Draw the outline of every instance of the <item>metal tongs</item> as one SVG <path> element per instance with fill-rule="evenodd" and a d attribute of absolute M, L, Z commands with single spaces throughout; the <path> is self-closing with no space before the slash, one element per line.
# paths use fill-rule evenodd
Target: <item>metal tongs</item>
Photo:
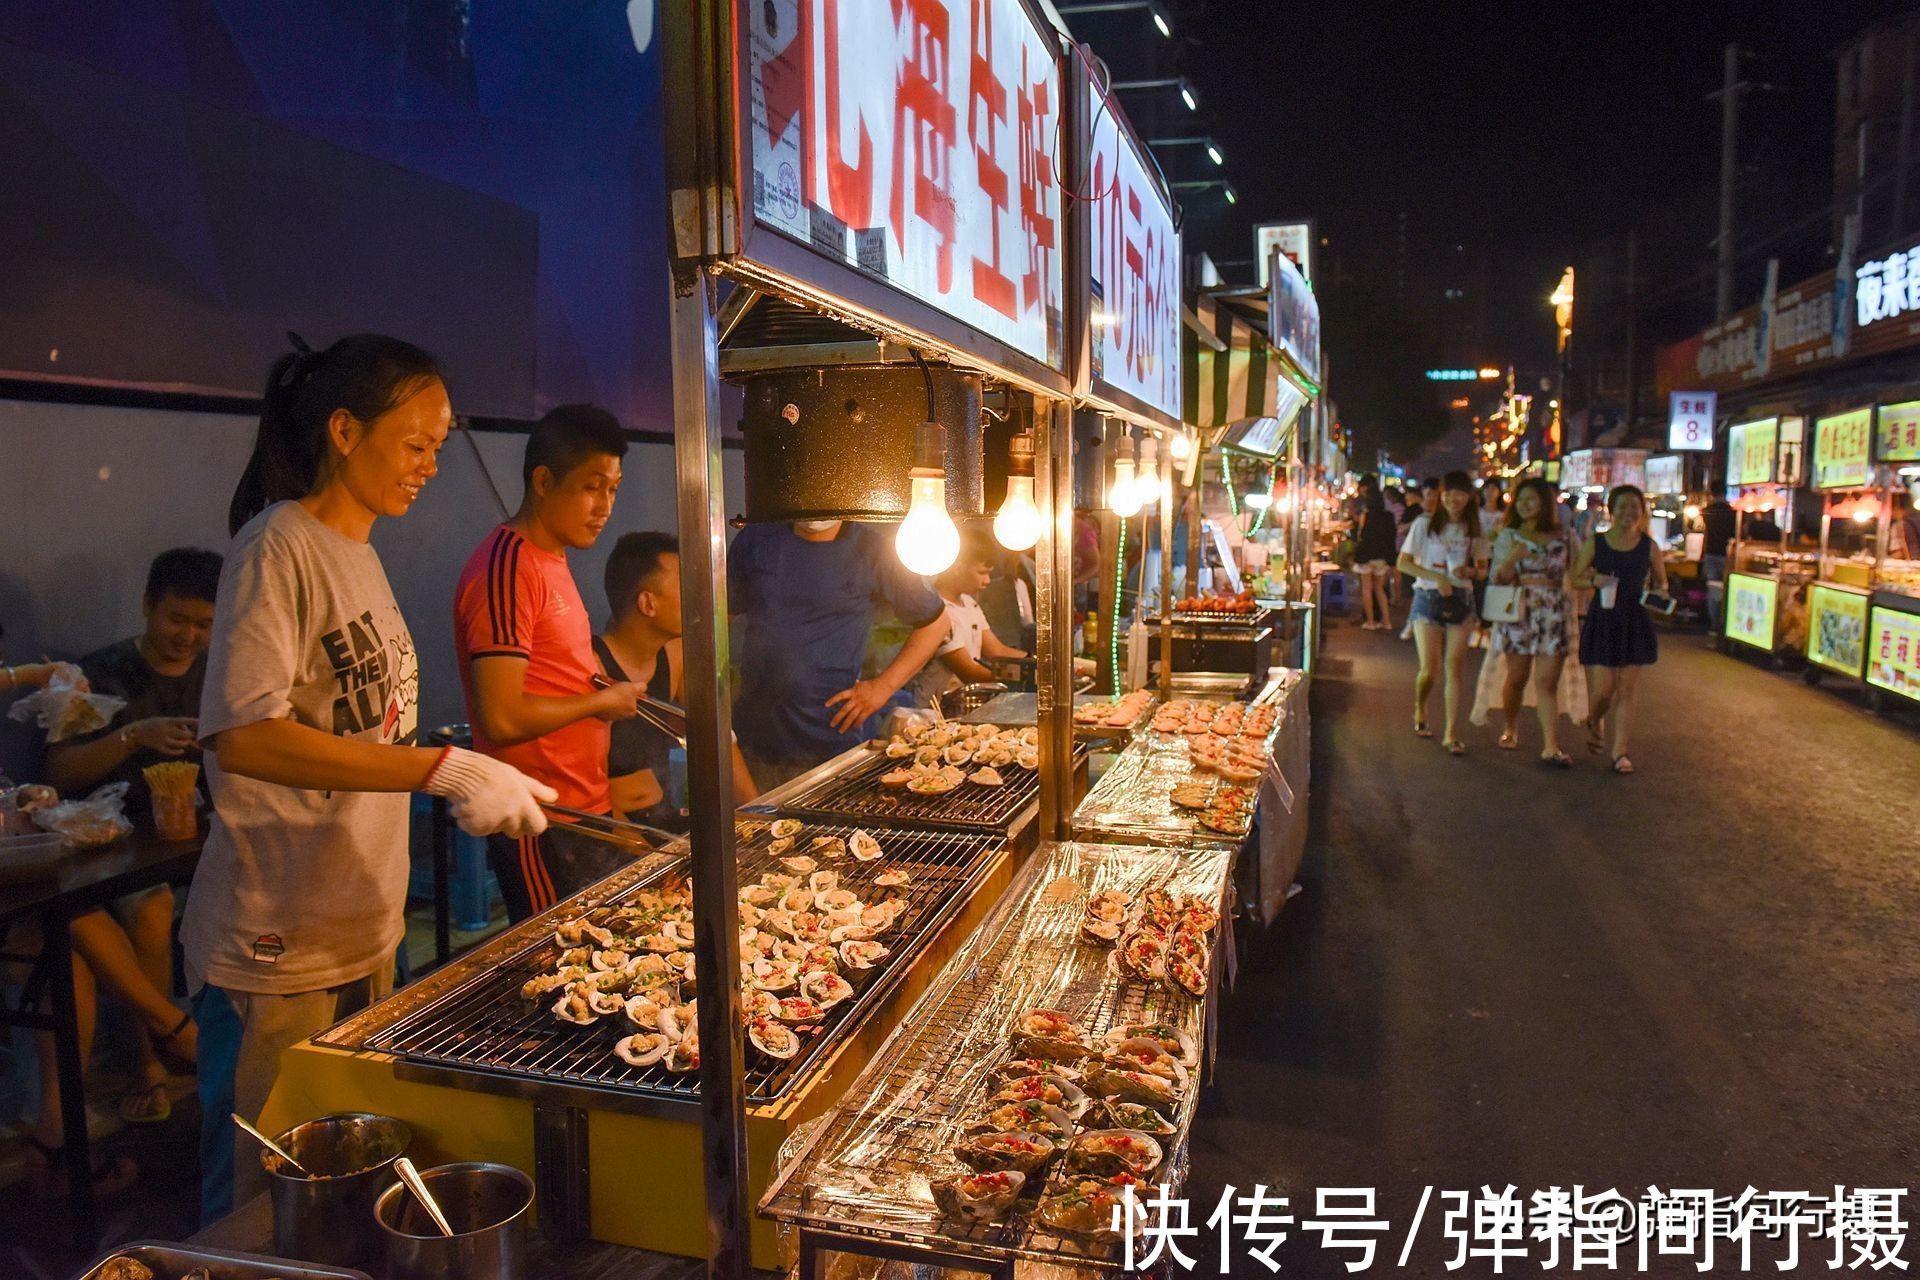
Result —
<path fill-rule="evenodd" d="M 548 815 L 561 819 L 566 828 L 588 837 L 642 852 L 653 852 L 664 848 L 679 838 L 673 834 L 641 824 L 617 819 L 605 814 L 595 814 L 555 804 L 542 803 L 541 807 Z"/>
<path fill-rule="evenodd" d="M 687 716 L 685 710 L 673 704 L 644 695 L 635 700 L 638 717 L 670 738 L 683 749 L 687 749 Z M 615 683 L 603 674 L 595 672 L 592 678 L 595 688 L 606 688 Z"/>

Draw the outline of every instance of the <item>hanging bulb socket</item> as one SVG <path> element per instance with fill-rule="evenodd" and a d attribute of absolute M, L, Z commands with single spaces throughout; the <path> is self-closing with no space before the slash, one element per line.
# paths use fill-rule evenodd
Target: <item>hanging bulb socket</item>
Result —
<path fill-rule="evenodd" d="M 1010 440 L 1006 496 L 994 519 L 993 526 L 996 539 L 1009 550 L 1024 551 L 1036 545 L 1041 529 L 1041 515 L 1034 501 L 1034 438 L 1030 431 L 1016 433 Z"/>

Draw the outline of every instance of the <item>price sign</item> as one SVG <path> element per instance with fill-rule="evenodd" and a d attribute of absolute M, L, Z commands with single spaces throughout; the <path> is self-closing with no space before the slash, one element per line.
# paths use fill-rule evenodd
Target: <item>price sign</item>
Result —
<path fill-rule="evenodd" d="M 1726 580 L 1725 633 L 1729 638 L 1772 653 L 1775 646 L 1775 624 L 1777 613 L 1777 583 L 1774 579 L 1742 574 L 1730 574 Z"/>
<path fill-rule="evenodd" d="M 1773 483 L 1775 476 L 1775 463 L 1778 446 L 1779 418 L 1769 418 L 1745 423 L 1736 424 L 1729 428 L 1728 445 L 1727 483 L 1731 486 L 1743 486 Z"/>
<path fill-rule="evenodd" d="M 1707 451 L 1713 448 L 1715 419 L 1717 407 L 1717 393 L 1710 391 L 1675 391 L 1670 395 L 1669 449 L 1677 451 Z"/>
<path fill-rule="evenodd" d="M 1867 683 L 1909 698 L 1920 699 L 1920 616 L 1876 606 L 1872 610 L 1868 649 Z"/>
<path fill-rule="evenodd" d="M 1808 644 L 1807 657 L 1810 662 L 1843 675 L 1859 679 L 1865 669 L 1868 603 L 1869 597 L 1863 592 L 1845 590 L 1825 583 L 1816 583 L 1809 590 Z"/>
<path fill-rule="evenodd" d="M 1835 489 L 1856 488 L 1868 484 L 1871 476 L 1870 453 L 1872 438 L 1873 413 L 1871 409 L 1861 409 L 1816 420 L 1813 447 L 1813 487 L 1817 489 Z"/>
<path fill-rule="evenodd" d="M 1905 462 L 1920 461 L 1920 400 L 1880 406 L 1877 411 L 1877 423 L 1875 455 L 1881 462 Z"/>

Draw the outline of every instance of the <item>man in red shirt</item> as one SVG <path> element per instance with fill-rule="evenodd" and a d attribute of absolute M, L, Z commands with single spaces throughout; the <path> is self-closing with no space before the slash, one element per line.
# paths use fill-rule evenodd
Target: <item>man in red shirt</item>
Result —
<path fill-rule="evenodd" d="M 642 687 L 625 681 L 595 689 L 600 667 L 592 645 L 593 626 L 567 562 L 566 551 L 591 548 L 611 516 L 628 441 L 616 418 L 594 405 L 568 405 L 546 414 L 529 435 L 523 465 L 524 497 L 517 515 L 484 538 L 461 574 L 455 597 L 455 636 L 475 749 L 507 762 L 557 790 L 561 806 L 598 814 L 610 812 L 607 768 L 610 721 L 634 716 Z M 513 920 L 525 919 L 618 869 L 625 860 L 616 847 L 575 834 L 558 820 L 537 838 L 489 837 L 489 859 Z"/>

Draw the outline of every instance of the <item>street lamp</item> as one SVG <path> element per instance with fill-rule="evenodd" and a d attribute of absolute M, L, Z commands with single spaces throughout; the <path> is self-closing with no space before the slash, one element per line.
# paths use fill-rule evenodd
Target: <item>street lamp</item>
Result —
<path fill-rule="evenodd" d="M 1231 183 L 1224 179 L 1211 179 L 1174 182 L 1170 186 L 1173 191 L 1200 191 L 1218 188 L 1221 192 L 1228 205 L 1236 205 L 1238 198 L 1237 191 Z"/>
<path fill-rule="evenodd" d="M 1176 89 L 1189 111 L 1198 112 L 1197 94 L 1189 80 L 1183 76 L 1144 80 L 1116 82 L 1111 86 L 1114 91 L 1141 91 L 1165 89 Z"/>
<path fill-rule="evenodd" d="M 1224 154 L 1212 137 L 1202 136 L 1186 136 L 1184 137 L 1152 138 L 1148 140 L 1148 144 L 1153 147 L 1201 146 L 1212 163 L 1217 166 L 1224 166 Z"/>
<path fill-rule="evenodd" d="M 1170 16 L 1159 0 L 1086 0 L 1086 2 L 1058 5 L 1057 10 L 1062 16 L 1146 10 L 1162 37 L 1171 38 L 1172 32 Z"/>

